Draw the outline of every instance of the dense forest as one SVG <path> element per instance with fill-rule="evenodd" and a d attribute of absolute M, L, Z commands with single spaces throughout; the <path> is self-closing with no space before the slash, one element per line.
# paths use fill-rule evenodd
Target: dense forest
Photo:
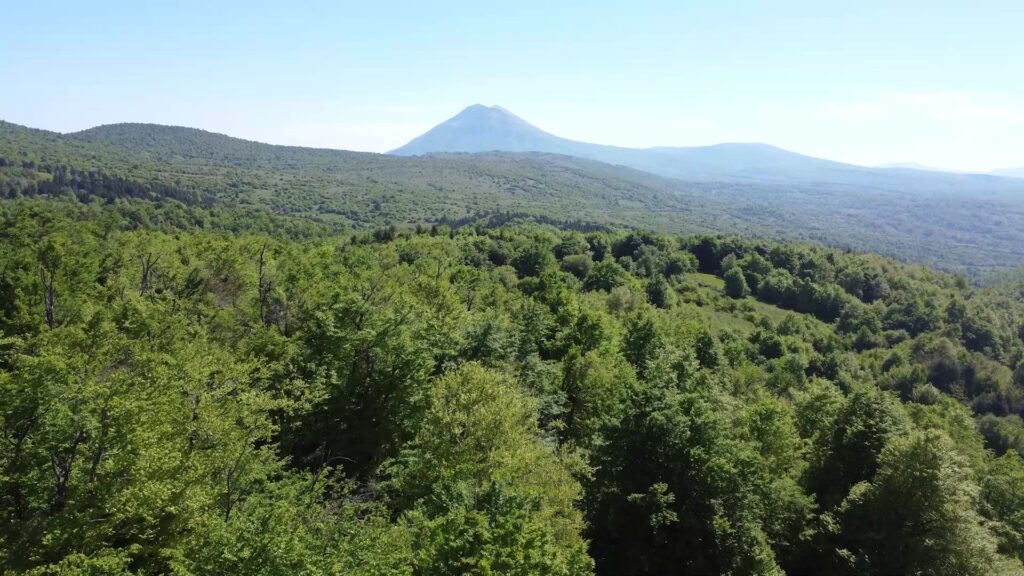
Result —
<path fill-rule="evenodd" d="M 986 190 L 983 177 L 975 193 L 925 186 L 919 190 L 891 191 L 868 183 L 854 190 L 825 179 L 816 183 L 745 183 L 737 181 L 680 181 L 618 166 L 566 156 L 534 153 L 435 154 L 417 158 L 263 144 L 193 129 L 142 124 L 117 124 L 65 135 L 0 122 L 0 198 L 39 197 L 111 202 L 120 199 L 170 200 L 190 206 L 236 209 L 309 219 L 340 228 L 368 229 L 440 222 L 464 223 L 513 213 L 562 222 L 648 229 L 666 233 L 738 234 L 744 237 L 815 243 L 875 253 L 964 275 L 974 280 L 1024 264 L 1024 183 L 1015 193 Z"/>
<path fill-rule="evenodd" d="M 550 574 L 555 575 L 758 574 L 1022 574 L 1024 546 L 1024 284 L 1012 280 L 981 290 L 959 277 L 858 252 L 740 237 L 646 232 L 510 215 L 458 222 L 343 230 L 336 224 L 205 199 L 203 186 L 145 170 L 91 174 L 18 165 L 4 174 L 67 184 L 71 194 L 0 201 L 0 572 L 21 574 Z M 153 181 L 168 187 L 151 196 Z"/>

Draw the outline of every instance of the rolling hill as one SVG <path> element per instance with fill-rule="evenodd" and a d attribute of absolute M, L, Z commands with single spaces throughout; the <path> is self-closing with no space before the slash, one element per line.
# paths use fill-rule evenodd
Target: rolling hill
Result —
<path fill-rule="evenodd" d="M 682 180 L 566 154 L 527 152 L 436 153 L 420 156 L 399 156 L 262 144 L 190 128 L 141 124 L 115 124 L 65 135 L 0 122 L 0 196 L 69 196 L 82 200 L 136 197 L 151 201 L 173 200 L 201 206 L 237 206 L 344 227 L 365 228 L 391 224 L 469 221 L 514 215 L 589 226 L 636 227 L 682 233 L 719 233 L 803 241 L 867 251 L 974 276 L 1009 267 L 1024 266 L 1024 201 L 1012 195 L 908 193 L 870 186 L 857 187 L 744 181 L 737 178 Z M 760 145 L 725 145 L 688 151 L 710 172 L 724 170 L 725 156 L 739 158 L 749 166 L 773 161 L 777 170 L 804 170 L 809 164 L 828 163 Z M 537 135 L 532 127 L 518 125 L 522 143 Z M 508 113 L 487 108 L 476 112 L 503 119 Z"/>
<path fill-rule="evenodd" d="M 1 169 L 0 192 L 31 194 L 33 181 L 50 181 L 50 174 L 60 166 L 67 172 L 95 172 L 128 179 L 137 187 L 168 186 L 197 197 L 192 201 L 259 206 L 278 214 L 296 216 L 357 228 L 391 224 L 461 220 L 496 214 L 517 214 L 611 226 L 648 226 L 660 229 L 712 231 L 749 229 L 730 202 L 683 188 L 680 183 L 635 170 L 561 155 L 492 153 L 479 155 L 445 154 L 421 158 L 400 158 L 378 154 L 272 145 L 248 141 L 190 128 L 141 124 L 107 125 L 66 136 L 5 123 L 0 124 L 0 160 L 8 166 Z M 86 191 L 89 178 L 69 178 L 69 189 Z"/>

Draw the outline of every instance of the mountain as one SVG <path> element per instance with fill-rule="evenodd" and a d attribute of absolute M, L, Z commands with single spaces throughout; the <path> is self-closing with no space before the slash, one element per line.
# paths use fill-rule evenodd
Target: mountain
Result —
<path fill-rule="evenodd" d="M 1015 178 L 1024 178 L 1024 167 L 1020 168 L 1012 169 L 1007 169 L 996 170 L 990 173 L 997 176 Z"/>
<path fill-rule="evenodd" d="M 978 277 L 993 270 L 1024 265 L 1024 195 L 991 197 L 976 193 L 912 194 L 868 186 L 813 185 L 733 179 L 684 181 L 572 155 L 531 152 L 437 153 L 411 157 L 263 144 L 191 128 L 145 124 L 114 124 L 65 135 L 0 122 L 0 199 L 24 196 L 74 198 L 87 202 L 151 202 L 172 208 L 180 202 L 192 209 L 234 210 L 239 207 L 279 217 L 359 230 L 394 224 L 489 221 L 518 217 L 590 227 L 633 227 L 677 233 L 717 233 L 812 242 L 872 252 Z M 688 156 L 688 166 L 700 165 L 709 172 L 726 170 L 725 160 L 737 159 L 749 166 L 770 165 L 774 171 L 801 170 L 816 162 L 766 145 L 726 145 L 664 152 Z M 206 217 L 173 210 L 174 219 L 202 222 Z M 1024 184 L 1018 180 L 985 176 L 990 181 Z M 523 140 L 535 132 L 520 125 Z M 955 182 L 960 175 L 936 175 Z M 508 113 L 489 108 L 501 118 Z"/>
<path fill-rule="evenodd" d="M 389 154 L 405 156 L 426 154 L 436 152 L 467 152 L 471 153 L 495 151 L 526 152 L 531 151 L 559 153 L 579 156 L 581 144 L 552 135 L 532 125 L 499 106 L 490 107 L 477 104 L 468 107 L 457 115 L 442 123 Z"/>
<path fill-rule="evenodd" d="M 565 139 L 543 131 L 501 107 L 475 104 L 397 149 L 390 151 L 391 155 L 405 156 L 447 152 L 473 153 L 499 151 L 506 152 L 541 152 L 568 155 L 632 167 L 665 176 L 694 180 L 727 179 L 731 175 L 740 180 L 743 172 L 754 173 L 768 169 L 789 170 L 805 167 L 820 167 L 836 163 L 800 155 L 764 144 L 746 144 L 732 143 L 703 147 L 680 148 L 664 147 L 637 149 L 593 144 Z"/>
<path fill-rule="evenodd" d="M 555 221 L 579 221 L 590 225 L 704 231 L 760 229 L 749 217 L 745 223 L 736 218 L 737 208 L 727 199 L 707 195 L 674 181 L 640 171 L 569 156 L 533 153 L 437 154 L 425 157 L 398 157 L 369 153 L 264 144 L 192 128 L 146 124 L 113 124 L 64 135 L 0 122 L 0 196 L 60 194 L 56 174 L 82 199 L 95 195 L 108 201 L 128 196 L 153 200 L 165 196 L 190 203 L 255 206 L 276 213 L 357 228 L 406 223 L 456 221 L 497 214 L 520 214 Z M 17 171 L 2 166 L 32 166 Z M 115 186 L 107 185 L 114 179 L 124 180 Z"/>
<path fill-rule="evenodd" d="M 932 195 L 943 194 L 995 197 L 1024 197 L 1024 184 L 1011 179 L 979 174 L 957 174 L 904 168 L 871 168 L 817 158 L 758 143 L 731 143 L 694 147 L 657 147 L 640 149 L 601 145 L 569 140 L 543 131 L 499 106 L 488 107 L 477 103 L 389 154 L 405 156 L 447 152 L 476 153 L 486 151 L 522 152 L 529 151 L 563 154 L 629 167 L 672 178 L 693 182 L 720 182 L 810 188 L 823 193 L 849 194 L 868 190 Z"/>
<path fill-rule="evenodd" d="M 874 168 L 887 169 L 902 169 L 923 171 L 930 172 L 935 172 L 954 173 L 957 171 L 948 170 L 914 162 L 895 162 L 878 165 Z"/>

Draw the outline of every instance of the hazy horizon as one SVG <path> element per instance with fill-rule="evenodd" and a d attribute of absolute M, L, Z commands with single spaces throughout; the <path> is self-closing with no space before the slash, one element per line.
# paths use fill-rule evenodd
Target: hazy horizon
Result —
<path fill-rule="evenodd" d="M 1024 45 L 1015 25 L 1024 18 L 1024 6 L 1008 0 L 962 3 L 914 1 L 895 3 L 869 1 L 850 8 L 791 1 L 765 8 L 750 0 L 703 7 L 650 1 L 628 9 L 599 3 L 582 8 L 525 3 L 505 8 L 458 2 L 429 7 L 410 4 L 395 7 L 351 6 L 269 7 L 257 12 L 241 3 L 138 6 L 127 2 L 84 6 L 69 2 L 46 2 L 8 7 L 8 27 L 0 41 L 0 71 L 13 81 L 0 94 L 0 117 L 11 122 L 65 133 L 122 121 L 189 126 L 270 143 L 382 152 L 398 147 L 474 103 L 500 105 L 549 133 L 574 140 L 627 147 L 698 146 L 729 142 L 762 142 L 807 155 L 867 166 L 910 163 L 950 170 L 983 172 L 1024 166 L 1024 79 L 1010 74 Z"/>

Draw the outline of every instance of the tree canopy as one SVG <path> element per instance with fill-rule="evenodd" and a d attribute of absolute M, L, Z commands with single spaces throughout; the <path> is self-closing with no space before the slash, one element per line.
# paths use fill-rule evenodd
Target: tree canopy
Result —
<path fill-rule="evenodd" d="M 0 569 L 18 574 L 809 574 L 1021 574 L 1024 547 L 1024 292 L 1012 287 L 977 289 L 956 277 L 866 254 L 740 238 L 574 229 L 534 223 L 413 226 L 349 232 L 298 220 L 198 205 L 179 209 L 139 199 L 96 204 L 22 198 L 0 202 Z"/>

